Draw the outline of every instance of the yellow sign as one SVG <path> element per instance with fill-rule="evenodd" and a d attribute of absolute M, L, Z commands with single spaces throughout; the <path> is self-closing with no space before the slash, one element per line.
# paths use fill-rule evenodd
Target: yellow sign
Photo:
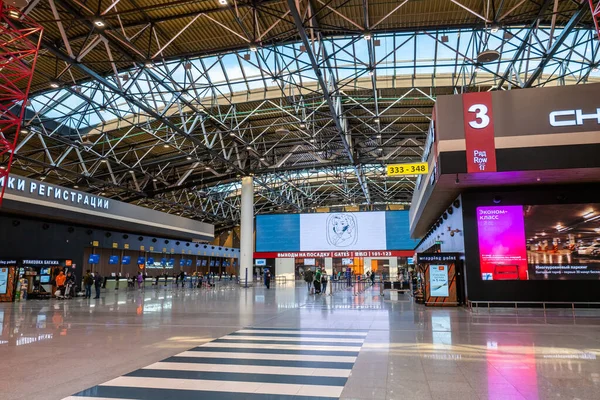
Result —
<path fill-rule="evenodd" d="M 124 244 L 124 249 L 129 249 L 129 244 L 127 243 Z"/>
<path fill-rule="evenodd" d="M 167 252 L 167 249 L 166 248 L 162 248 L 162 252 L 165 253 Z"/>
<path fill-rule="evenodd" d="M 149 246 L 149 251 L 152 252 L 154 251 L 154 247 L 153 246 Z"/>
<path fill-rule="evenodd" d="M 98 247 L 99 245 L 99 241 L 93 241 L 92 243 L 93 247 Z"/>
<path fill-rule="evenodd" d="M 144 251 L 145 250 L 145 246 L 143 245 L 140 246 L 140 251 Z"/>
<path fill-rule="evenodd" d="M 428 162 L 422 162 L 420 163 L 393 164 L 387 166 L 387 176 L 413 175 L 422 175 L 428 173 Z"/>
<path fill-rule="evenodd" d="M 113 241 L 112 246 L 114 249 L 118 248 L 118 243 L 114 242 Z"/>

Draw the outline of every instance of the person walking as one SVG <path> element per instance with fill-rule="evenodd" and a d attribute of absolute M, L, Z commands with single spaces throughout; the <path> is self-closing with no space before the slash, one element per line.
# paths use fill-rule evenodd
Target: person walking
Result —
<path fill-rule="evenodd" d="M 100 297 L 100 291 L 102 286 L 103 280 L 103 279 L 99 272 L 95 272 L 94 275 L 94 279 L 95 295 L 94 299 L 99 299 Z"/>
<path fill-rule="evenodd" d="M 311 292 L 313 280 L 313 274 L 312 270 L 308 269 L 306 269 L 304 273 L 304 278 L 305 282 L 307 282 L 308 290 L 309 294 Z"/>
<path fill-rule="evenodd" d="M 144 281 L 144 277 L 142 273 L 143 272 L 139 272 L 137 277 L 138 289 L 142 289 Z"/>
<path fill-rule="evenodd" d="M 266 271 L 265 274 L 265 284 L 268 290 L 269 289 L 270 289 L 271 278 L 271 274 L 270 271 Z"/>
<path fill-rule="evenodd" d="M 58 275 L 55 279 L 57 288 L 60 292 L 61 296 L 64 296 L 65 287 L 66 277 L 63 271 L 61 270 Z"/>
<path fill-rule="evenodd" d="M 94 280 L 91 274 L 91 270 L 87 270 L 86 274 L 84 278 L 85 294 L 84 298 L 91 298 L 91 287 L 94 282 Z"/>
<path fill-rule="evenodd" d="M 70 297 L 74 297 L 76 291 L 75 289 L 76 283 L 76 279 L 74 274 L 70 271 L 68 271 L 66 277 L 66 285 L 69 289 L 69 293 L 65 294 Z"/>
<path fill-rule="evenodd" d="M 314 280 L 315 294 L 320 294 L 321 292 L 321 279 L 322 275 L 320 267 L 319 269 L 318 267 L 314 276 Z"/>
<path fill-rule="evenodd" d="M 375 277 L 375 273 L 373 272 L 371 272 L 370 276 L 371 284 L 374 285 Z"/>
<path fill-rule="evenodd" d="M 326 294 L 328 279 L 326 271 L 323 268 L 322 273 L 321 279 L 322 293 L 325 294 Z"/>

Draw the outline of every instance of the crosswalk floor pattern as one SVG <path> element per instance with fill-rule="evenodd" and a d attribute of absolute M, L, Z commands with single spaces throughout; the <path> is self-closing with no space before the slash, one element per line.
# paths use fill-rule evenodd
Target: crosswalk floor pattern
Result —
<path fill-rule="evenodd" d="M 64 400 L 135 399 L 153 400 L 187 399 L 234 400 L 314 400 L 337 399 L 341 394 L 367 334 L 366 330 L 343 330 L 260 328 L 246 328 L 104 383 L 68 397 Z"/>

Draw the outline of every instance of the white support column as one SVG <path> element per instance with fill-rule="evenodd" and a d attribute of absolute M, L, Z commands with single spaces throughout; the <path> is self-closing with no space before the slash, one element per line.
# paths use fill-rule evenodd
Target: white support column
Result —
<path fill-rule="evenodd" d="M 250 282 L 253 275 L 253 257 L 254 217 L 254 201 L 253 178 L 254 177 L 248 176 L 242 178 L 241 199 L 241 212 L 240 235 L 240 268 L 239 273 L 240 281 L 244 280 L 246 276 L 246 267 L 248 270 L 248 278 Z"/>
<path fill-rule="evenodd" d="M 324 259 L 324 266 L 327 274 L 330 280 L 332 278 L 330 278 L 333 273 L 333 258 L 329 257 L 328 257 Z"/>

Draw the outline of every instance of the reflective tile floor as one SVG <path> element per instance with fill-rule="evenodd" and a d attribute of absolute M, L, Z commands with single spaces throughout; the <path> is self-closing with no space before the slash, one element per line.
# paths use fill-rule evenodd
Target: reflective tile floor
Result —
<path fill-rule="evenodd" d="M 101 300 L 32 301 L 10 304 L 0 303 L 0 399 L 208 399 L 370 399 L 600 399 L 600 311 L 543 310 L 482 310 L 477 314 L 461 308 L 425 308 L 402 297 L 393 301 L 382 299 L 375 288 L 358 295 L 341 291 L 332 296 L 310 295 L 300 283 L 270 289 L 223 287 L 214 290 L 152 289 L 103 293 Z"/>

